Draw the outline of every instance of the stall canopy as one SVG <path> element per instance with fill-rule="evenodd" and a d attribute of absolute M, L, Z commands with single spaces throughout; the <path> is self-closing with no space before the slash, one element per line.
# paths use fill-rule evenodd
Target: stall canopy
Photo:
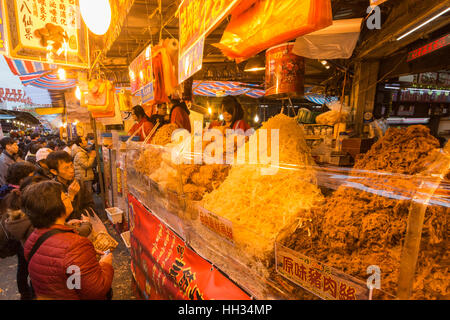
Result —
<path fill-rule="evenodd" d="M 12 73 L 20 78 L 21 82 L 25 87 L 29 85 L 43 89 L 52 90 L 64 90 L 73 88 L 77 85 L 77 80 L 73 79 L 61 80 L 55 75 L 51 73 L 56 69 L 55 65 L 45 63 L 15 59 L 4 57 Z"/>
<path fill-rule="evenodd" d="M 265 91 L 261 89 L 260 90 L 258 85 L 239 82 L 225 81 L 194 81 L 193 86 L 193 91 L 194 95 L 207 96 L 211 97 L 230 96 L 234 96 L 245 95 L 254 98 L 259 98 L 264 97 Z"/>
<path fill-rule="evenodd" d="M 309 95 L 305 95 L 305 99 L 306 99 L 311 102 L 320 105 L 326 104 L 331 102 L 339 100 L 339 98 L 337 97 L 331 97 L 322 95 L 312 94 L 307 94 Z"/>

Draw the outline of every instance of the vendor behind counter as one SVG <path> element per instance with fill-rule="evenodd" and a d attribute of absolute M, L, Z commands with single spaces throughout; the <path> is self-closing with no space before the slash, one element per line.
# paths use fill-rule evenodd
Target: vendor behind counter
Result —
<path fill-rule="evenodd" d="M 135 134 L 133 135 L 139 136 L 140 140 L 140 141 L 144 141 L 147 136 L 152 130 L 154 125 L 151 120 L 146 114 L 144 110 L 141 105 L 136 105 L 133 109 L 132 113 L 133 119 L 136 123 L 133 126 L 129 131 L 128 134 L 131 135 Z"/>

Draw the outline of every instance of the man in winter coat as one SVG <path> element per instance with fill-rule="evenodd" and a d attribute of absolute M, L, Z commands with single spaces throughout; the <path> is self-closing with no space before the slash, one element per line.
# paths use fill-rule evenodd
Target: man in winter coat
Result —
<path fill-rule="evenodd" d="M 87 140 L 83 137 L 81 137 L 81 142 L 80 147 L 74 158 L 75 178 L 85 184 L 85 188 L 88 190 L 92 190 L 92 185 L 94 178 L 93 166 L 96 159 L 96 154 L 95 150 L 89 151 L 88 153 L 88 145 Z"/>
<path fill-rule="evenodd" d="M 72 201 L 73 208 L 73 212 L 69 219 L 69 220 L 76 219 L 81 220 L 82 214 L 86 215 L 85 211 L 95 207 L 95 205 L 92 194 L 92 190 L 88 190 L 83 183 L 75 179 L 75 173 L 72 158 L 66 151 L 54 151 L 49 154 L 46 161 L 51 173 L 55 176 L 55 180 L 62 184 L 65 192 L 67 192 Z"/>
<path fill-rule="evenodd" d="M 27 187 L 22 196 L 22 209 L 30 219 L 35 229 L 28 239 L 25 244 L 25 257 L 29 264 L 28 268 L 32 285 L 38 299 L 89 300 L 98 300 L 105 299 L 110 294 L 114 271 L 112 264 L 112 254 L 103 255 L 98 262 L 96 251 L 91 241 L 78 235 L 69 227 L 63 225 L 73 210 L 70 198 L 65 193 L 61 184 L 54 181 L 44 181 Z M 49 231 L 55 229 L 60 231 L 45 240 L 31 257 L 30 254 L 38 239 Z"/>
<path fill-rule="evenodd" d="M 3 151 L 0 157 L 0 185 L 6 184 L 6 177 L 9 166 L 17 161 L 17 156 L 19 149 L 18 145 L 16 141 L 9 137 L 4 137 L 0 142 L 1 146 L 3 147 Z"/>

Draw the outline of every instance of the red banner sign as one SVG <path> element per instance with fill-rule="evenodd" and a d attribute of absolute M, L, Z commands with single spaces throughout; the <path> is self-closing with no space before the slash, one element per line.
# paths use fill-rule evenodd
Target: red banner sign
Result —
<path fill-rule="evenodd" d="M 246 300 L 251 299 L 248 295 L 205 260 L 188 247 L 180 237 L 167 227 L 138 201 L 134 196 L 128 195 L 131 242 L 132 272 L 142 295 L 147 299 L 206 300 L 214 299 L 231 300 Z"/>
<path fill-rule="evenodd" d="M 413 51 L 409 52 L 407 60 L 407 62 L 411 61 L 426 55 L 444 47 L 450 44 L 450 34 L 448 34 L 424 46 Z"/>
<path fill-rule="evenodd" d="M 200 39 L 204 36 L 207 36 L 236 6 L 241 0 L 184 0 L 180 6 L 179 11 L 179 28 L 180 32 L 179 41 L 179 52 L 181 56 Z"/>
<path fill-rule="evenodd" d="M 151 91 L 153 94 L 153 80 L 152 61 L 152 57 L 151 46 L 150 45 L 129 65 L 129 74 L 130 78 L 131 90 L 132 94 L 134 94 L 148 85 L 152 86 Z"/>

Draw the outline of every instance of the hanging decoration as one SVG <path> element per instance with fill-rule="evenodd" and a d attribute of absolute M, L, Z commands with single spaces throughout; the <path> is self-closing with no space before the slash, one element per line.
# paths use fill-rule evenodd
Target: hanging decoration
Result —
<path fill-rule="evenodd" d="M 275 97 L 299 97 L 304 95 L 304 84 L 305 62 L 303 57 L 298 56 L 293 53 L 294 43 L 287 43 L 268 49 L 266 52 L 266 74 L 265 78 L 266 82 L 265 86 L 266 90 L 265 95 Z"/>
<path fill-rule="evenodd" d="M 232 14 L 231 20 L 224 32 L 221 41 L 214 45 L 221 50 L 225 56 L 235 60 L 239 63 L 252 57 L 270 47 L 278 45 L 290 40 L 321 29 L 330 26 L 332 22 L 331 0 L 246 0 Z"/>

